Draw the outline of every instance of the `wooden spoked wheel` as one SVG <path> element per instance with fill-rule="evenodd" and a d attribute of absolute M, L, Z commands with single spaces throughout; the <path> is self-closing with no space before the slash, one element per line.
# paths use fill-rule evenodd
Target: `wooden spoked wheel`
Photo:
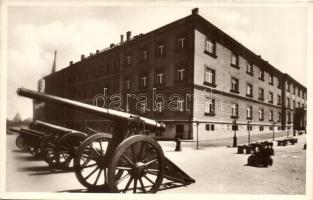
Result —
<path fill-rule="evenodd" d="M 40 144 L 41 153 L 41 157 L 48 163 L 50 167 L 55 168 L 56 168 L 57 161 L 55 152 L 57 142 L 57 138 L 51 135 L 52 136 L 48 136 L 43 139 Z"/>
<path fill-rule="evenodd" d="M 98 191 L 102 191 L 106 189 L 107 183 L 107 162 L 106 155 L 108 144 L 110 139 L 105 135 L 100 133 L 92 136 L 86 139 L 81 145 L 76 153 L 74 160 L 74 166 L 75 174 L 79 182 L 85 187 L 89 190 Z"/>
<path fill-rule="evenodd" d="M 24 150 L 26 150 L 25 143 L 25 138 L 20 135 L 18 137 L 17 135 L 16 141 L 16 145 L 19 149 Z"/>
<path fill-rule="evenodd" d="M 109 163 L 108 174 L 109 182 L 109 186 L 110 192 L 114 192 L 125 193 L 129 192 L 136 193 L 153 193 L 157 192 L 162 183 L 164 174 L 164 155 L 162 150 L 159 144 L 152 138 L 148 136 L 139 135 L 135 135 L 127 139 L 120 144 L 115 151 Z"/>
<path fill-rule="evenodd" d="M 77 133 L 68 133 L 63 136 L 58 140 L 54 155 L 55 156 L 56 168 L 65 170 L 74 168 L 73 167 L 73 162 L 72 162 L 76 152 L 78 149 L 81 143 L 86 139 L 86 135 L 85 134 Z"/>

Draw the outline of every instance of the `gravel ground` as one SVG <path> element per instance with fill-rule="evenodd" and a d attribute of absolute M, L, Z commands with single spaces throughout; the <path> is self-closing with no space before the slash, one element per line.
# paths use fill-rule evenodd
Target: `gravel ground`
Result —
<path fill-rule="evenodd" d="M 290 145 L 283 147 L 274 146 L 275 153 L 273 166 L 266 168 L 245 166 L 247 161 L 248 155 L 236 154 L 237 148 L 219 147 L 202 147 L 196 150 L 194 145 L 183 145 L 182 152 L 175 152 L 175 143 L 163 141 L 160 143 L 166 156 L 197 181 L 196 183 L 182 187 L 176 187 L 169 189 L 158 191 L 161 193 L 192 193 L 231 194 L 305 194 L 305 171 L 306 151 L 302 149 L 305 142 L 305 136 L 297 136 L 299 142 L 294 145 Z M 81 192 L 85 191 L 83 187 L 77 180 L 73 172 L 59 173 L 51 173 L 45 162 L 36 160 L 28 153 L 19 151 L 15 145 L 15 135 L 8 135 L 7 140 L 7 156 L 6 191 L 10 192 Z"/>

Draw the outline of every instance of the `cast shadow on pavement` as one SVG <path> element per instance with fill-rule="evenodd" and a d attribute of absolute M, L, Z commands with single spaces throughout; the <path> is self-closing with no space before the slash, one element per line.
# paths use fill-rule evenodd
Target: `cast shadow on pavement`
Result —
<path fill-rule="evenodd" d="M 66 173 L 70 173 L 74 171 L 70 169 L 68 170 L 57 170 L 53 169 L 49 166 L 32 166 L 34 167 L 29 167 L 19 168 L 19 171 L 25 171 L 34 172 L 29 174 L 30 176 L 45 175 L 55 174 Z"/>
<path fill-rule="evenodd" d="M 15 156 L 16 159 L 24 161 L 42 161 L 42 159 L 38 158 L 39 157 L 29 156 Z"/>
<path fill-rule="evenodd" d="M 83 188 L 85 189 L 76 189 L 68 190 L 58 191 L 56 192 L 65 193 L 69 193 L 67 192 L 72 193 L 110 193 L 104 190 L 98 191 L 100 190 L 90 190 Z M 163 183 L 160 187 L 158 191 L 162 191 L 164 190 L 171 189 L 181 187 L 187 186 L 185 185 L 180 183 L 174 182 L 165 182 L 167 183 Z"/>

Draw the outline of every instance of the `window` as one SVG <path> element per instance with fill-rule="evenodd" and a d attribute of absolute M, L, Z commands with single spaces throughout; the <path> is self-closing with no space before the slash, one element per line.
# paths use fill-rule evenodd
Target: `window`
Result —
<path fill-rule="evenodd" d="M 290 123 L 291 121 L 291 113 L 289 112 L 287 112 L 287 123 Z"/>
<path fill-rule="evenodd" d="M 269 121 L 273 121 L 273 110 L 270 110 L 269 115 Z"/>
<path fill-rule="evenodd" d="M 278 115 L 276 116 L 278 117 L 277 122 L 281 122 L 281 112 L 277 112 Z"/>
<path fill-rule="evenodd" d="M 178 37 L 177 43 L 177 47 L 179 50 L 187 48 L 186 47 L 186 37 L 184 36 L 179 38 Z"/>
<path fill-rule="evenodd" d="M 131 65 L 131 57 L 132 56 L 128 55 L 126 57 L 126 65 Z"/>
<path fill-rule="evenodd" d="M 214 131 L 214 127 L 215 129 L 214 124 L 206 124 L 205 128 L 206 126 L 206 131 Z"/>
<path fill-rule="evenodd" d="M 249 97 L 253 97 L 253 85 L 248 83 L 247 82 L 246 92 L 246 96 Z"/>
<path fill-rule="evenodd" d="M 306 107 L 305 106 L 304 102 L 303 104 L 302 102 L 302 108 Z"/>
<path fill-rule="evenodd" d="M 248 61 L 246 67 L 247 65 L 247 71 L 246 72 L 251 75 L 253 75 L 253 65 L 249 62 Z"/>
<path fill-rule="evenodd" d="M 290 84 L 291 83 L 287 82 L 287 90 L 289 93 L 290 89 Z"/>
<path fill-rule="evenodd" d="M 268 99 L 269 103 L 271 103 L 272 105 L 273 101 L 273 92 L 269 92 Z"/>
<path fill-rule="evenodd" d="M 264 131 L 264 126 L 259 126 L 259 131 Z"/>
<path fill-rule="evenodd" d="M 296 86 L 294 84 L 293 90 L 293 94 L 296 94 Z"/>
<path fill-rule="evenodd" d="M 259 78 L 258 76 L 259 80 L 265 81 L 264 80 L 264 70 L 260 68 L 259 71 Z"/>
<path fill-rule="evenodd" d="M 259 88 L 259 98 L 257 98 L 261 101 L 264 101 L 264 89 L 263 88 Z"/>
<path fill-rule="evenodd" d="M 232 77 L 231 80 L 231 88 L 230 92 L 235 93 L 239 93 L 239 80 L 236 78 Z"/>
<path fill-rule="evenodd" d="M 287 107 L 290 108 L 290 100 L 291 99 L 287 98 Z"/>
<path fill-rule="evenodd" d="M 233 106 L 231 108 L 231 118 L 238 118 L 239 116 L 239 111 L 238 104 L 233 104 Z"/>
<path fill-rule="evenodd" d="M 247 119 L 252 119 L 252 106 L 248 106 L 246 112 L 247 110 Z"/>
<path fill-rule="evenodd" d="M 302 94 L 302 98 L 305 99 L 305 92 L 303 90 Z"/>
<path fill-rule="evenodd" d="M 277 88 L 279 88 L 280 90 L 281 86 L 281 82 L 278 78 L 278 83 Z"/>
<path fill-rule="evenodd" d="M 262 121 L 264 120 L 264 109 L 262 108 L 260 109 L 259 110 L 259 120 Z"/>
<path fill-rule="evenodd" d="M 205 46 L 205 53 L 206 53 L 214 57 L 216 57 L 216 43 L 213 41 L 209 39 L 208 40 L 208 36 L 206 39 Z"/>
<path fill-rule="evenodd" d="M 206 67 L 205 70 L 205 84 L 211 86 L 215 86 L 213 87 L 217 86 L 215 84 L 215 70 L 212 69 L 208 67 Z"/>
<path fill-rule="evenodd" d="M 281 105 L 281 96 L 279 95 L 277 95 L 277 105 Z"/>
<path fill-rule="evenodd" d="M 126 80 L 125 79 L 124 84 L 126 90 L 130 90 L 130 80 Z"/>
<path fill-rule="evenodd" d="M 158 57 L 165 56 L 165 48 L 166 48 L 165 44 L 161 43 L 162 44 L 158 44 L 157 49 L 157 55 Z"/>
<path fill-rule="evenodd" d="M 298 97 L 302 96 L 299 94 L 301 94 L 301 90 L 299 88 L 298 93 Z"/>
<path fill-rule="evenodd" d="M 185 81 L 187 80 L 186 69 L 187 68 L 181 67 L 177 67 L 176 70 L 176 79 L 178 82 Z"/>
<path fill-rule="evenodd" d="M 147 49 L 143 49 L 141 52 L 141 60 L 142 62 L 146 62 L 148 59 L 148 50 Z"/>
<path fill-rule="evenodd" d="M 158 72 L 156 75 L 156 85 L 163 85 L 164 83 L 164 72 Z"/>
<path fill-rule="evenodd" d="M 231 57 L 231 66 L 238 68 L 239 68 L 239 56 L 236 54 L 232 52 Z"/>
<path fill-rule="evenodd" d="M 272 85 L 273 85 L 273 84 L 274 80 L 273 82 L 274 79 L 272 74 L 269 74 L 269 84 Z"/>
<path fill-rule="evenodd" d="M 300 108 L 300 102 L 298 102 L 298 108 Z M 304 103 L 303 106 L 301 107 L 304 107 Z"/>
<path fill-rule="evenodd" d="M 215 113 L 215 99 L 210 98 L 206 98 L 205 101 L 205 114 L 210 115 L 214 115 Z"/>
<path fill-rule="evenodd" d="M 296 106 L 296 103 L 294 99 L 293 101 L 292 108 L 293 110 Z"/>
<path fill-rule="evenodd" d="M 139 81 L 139 88 L 146 88 L 147 86 L 148 80 L 147 75 L 141 75 Z"/>

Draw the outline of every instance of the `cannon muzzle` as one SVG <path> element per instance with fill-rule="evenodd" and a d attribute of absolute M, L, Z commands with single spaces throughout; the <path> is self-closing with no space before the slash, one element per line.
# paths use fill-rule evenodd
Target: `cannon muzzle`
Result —
<path fill-rule="evenodd" d="M 158 122 L 154 120 L 124 112 L 106 108 L 103 108 L 72 100 L 56 96 L 38 92 L 24 88 L 18 88 L 17 93 L 18 95 L 45 102 L 55 103 L 56 104 L 65 106 L 77 110 L 88 113 L 97 115 L 101 117 L 116 121 L 123 119 L 126 120 L 133 118 L 138 118 L 144 122 L 147 125 L 158 128 L 165 128 L 165 124 L 161 122 Z"/>

